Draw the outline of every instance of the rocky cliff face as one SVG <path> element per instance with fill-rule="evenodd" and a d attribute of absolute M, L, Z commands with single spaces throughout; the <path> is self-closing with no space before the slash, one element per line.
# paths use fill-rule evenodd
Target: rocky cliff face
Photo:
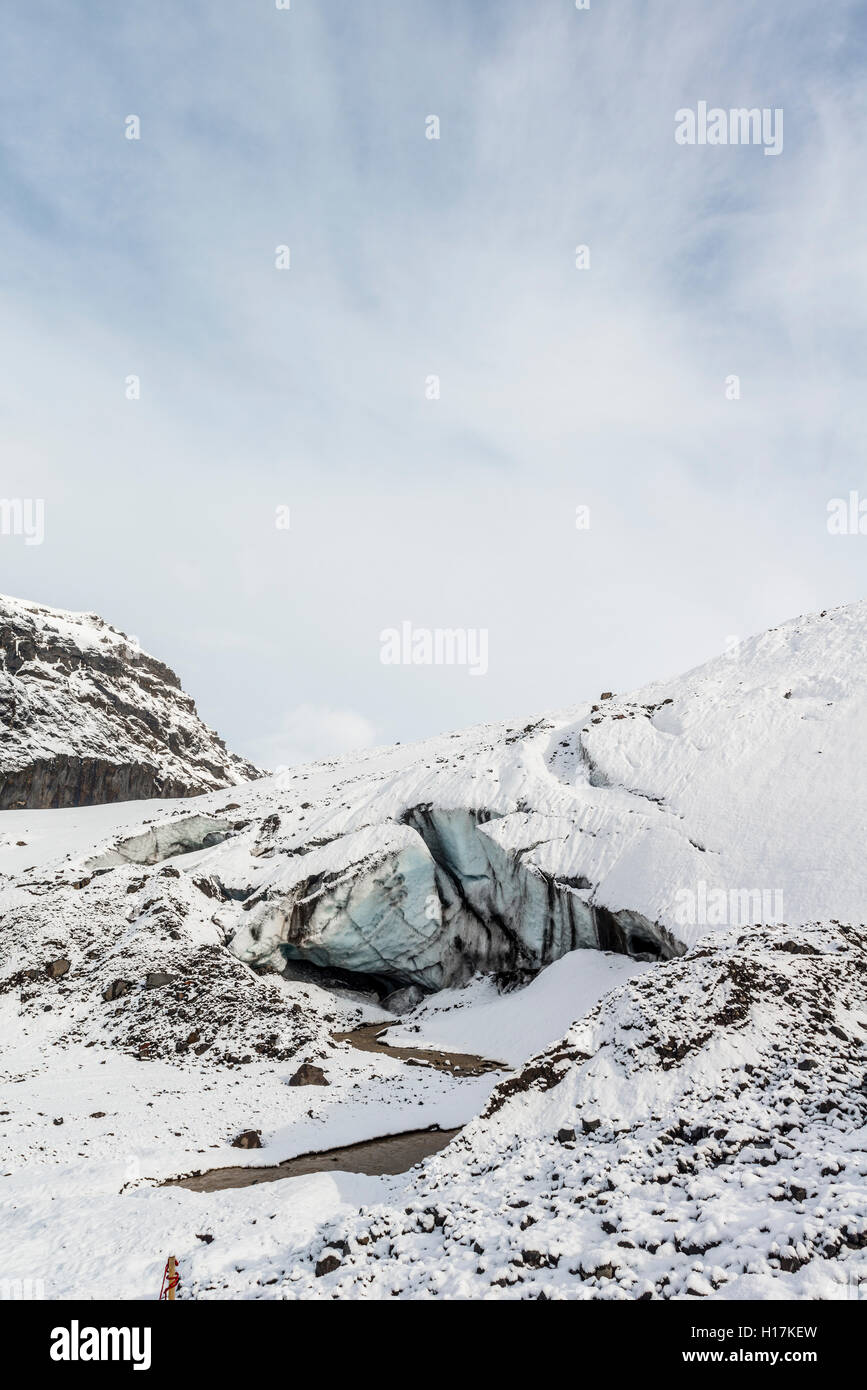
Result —
<path fill-rule="evenodd" d="M 151 798 L 173 798 L 211 791 L 259 776 L 257 768 L 228 752 L 222 740 L 199 719 L 192 699 L 181 689 L 179 678 L 167 666 L 142 651 L 135 642 L 93 614 L 70 613 L 0 596 L 0 809 L 66 807 Z"/>

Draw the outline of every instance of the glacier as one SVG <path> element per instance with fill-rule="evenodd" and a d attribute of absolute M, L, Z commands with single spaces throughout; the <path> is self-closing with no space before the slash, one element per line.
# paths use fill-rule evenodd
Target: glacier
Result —
<path fill-rule="evenodd" d="M 528 721 L 487 724 L 409 745 L 367 750 L 156 808 L 143 806 L 142 819 L 70 863 L 77 872 L 115 871 L 122 863 L 171 864 L 202 887 L 208 909 L 230 951 L 255 970 L 324 981 L 329 973 L 383 999 L 402 989 L 429 992 L 460 985 L 480 971 L 523 981 L 573 949 L 590 947 L 652 961 L 677 957 L 709 931 L 756 922 L 683 916 L 683 902 L 774 903 L 775 917 L 791 921 L 858 918 L 864 895 L 864 870 L 853 850 L 852 827 L 867 822 L 860 748 L 867 716 L 862 654 L 867 646 L 867 603 L 793 620 L 682 676 Z"/>
<path fill-rule="evenodd" d="M 337 873 L 308 875 L 275 902 L 266 900 L 235 935 L 231 948 L 245 961 L 278 969 L 295 960 L 365 976 L 388 992 L 412 983 L 431 991 L 463 984 L 479 971 L 514 975 L 533 974 L 571 950 L 590 946 L 645 958 L 675 955 L 682 949 L 669 934 L 635 912 L 613 913 L 588 901 L 589 882 L 572 883 L 541 870 L 484 833 L 491 814 L 461 808 L 444 810 L 428 805 L 409 809 L 390 833 L 390 850 Z"/>

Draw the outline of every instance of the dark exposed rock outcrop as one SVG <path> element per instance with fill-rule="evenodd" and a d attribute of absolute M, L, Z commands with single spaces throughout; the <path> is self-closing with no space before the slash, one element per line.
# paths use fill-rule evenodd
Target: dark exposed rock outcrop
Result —
<path fill-rule="evenodd" d="M 193 699 L 184 692 L 175 673 L 96 615 L 70 613 L 0 596 L 0 809 L 65 807 L 154 798 L 174 798 L 206 792 L 255 778 L 259 771 L 244 760 L 228 752 L 222 740 L 198 718 Z"/>

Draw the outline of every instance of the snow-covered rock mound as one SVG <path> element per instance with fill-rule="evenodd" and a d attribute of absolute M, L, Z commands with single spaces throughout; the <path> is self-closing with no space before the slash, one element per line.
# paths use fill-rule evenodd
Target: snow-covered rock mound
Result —
<path fill-rule="evenodd" d="M 860 920 L 867 887 L 863 850 L 867 805 L 863 730 L 867 725 L 867 602 L 787 623 L 683 677 L 526 723 L 498 724 L 297 769 L 237 789 L 229 818 L 216 796 L 161 813 L 146 835 L 104 843 L 85 862 L 99 869 L 130 859 L 151 864 L 188 849 L 178 868 L 210 879 L 221 902 L 220 917 L 233 950 L 247 962 L 280 970 L 300 964 L 337 969 L 371 980 L 383 991 L 413 984 L 427 990 L 461 984 L 477 971 L 531 974 L 575 948 L 597 947 L 649 959 L 676 956 L 709 931 L 776 921 Z"/>
<path fill-rule="evenodd" d="M 47 1024 L 53 1046 L 96 1045 L 149 1061 L 161 1058 L 178 1065 L 244 1065 L 262 1059 L 285 1060 L 310 1047 L 306 1060 L 316 1059 L 332 1046 L 327 1027 L 338 1023 L 332 995 L 298 986 L 290 992 L 277 977 L 261 978 L 226 949 L 210 885 L 166 865 L 149 878 L 127 865 L 109 874 L 35 883 L 2 894 L 2 965 L 0 971 L 1 1016 L 11 1035 L 16 1029 L 38 1033 Z"/>
<path fill-rule="evenodd" d="M 178 676 L 96 615 L 66 612 L 0 596 L 0 809 L 27 807 L 63 807 L 158 797 L 184 797 L 258 777 L 256 768 L 227 751 L 222 740 L 199 719 L 192 699 L 182 691 Z"/>
<path fill-rule="evenodd" d="M 324 1231 L 308 1250 L 286 1251 L 286 1287 L 292 1297 L 517 1297 L 521 1298 L 842 1297 L 867 1277 L 867 931 L 826 923 L 794 930 L 782 926 L 727 933 L 630 980 L 604 999 L 556 1044 L 495 1090 L 482 1116 L 384 1203 Z"/>

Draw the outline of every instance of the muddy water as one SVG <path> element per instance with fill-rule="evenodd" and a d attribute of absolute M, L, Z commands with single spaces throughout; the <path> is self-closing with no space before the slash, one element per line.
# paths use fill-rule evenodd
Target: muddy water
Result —
<path fill-rule="evenodd" d="M 393 1175 L 405 1172 L 425 1158 L 445 1147 L 461 1130 L 412 1130 L 411 1131 L 297 1157 L 274 1166 L 218 1168 L 198 1175 L 169 1180 L 163 1186 L 180 1186 L 192 1191 L 209 1192 L 243 1187 L 321 1172 L 342 1171 L 376 1175 Z M 346 1042 L 360 1051 L 386 1054 L 409 1065 L 428 1066 L 456 1077 L 475 1077 L 492 1072 L 509 1070 L 504 1064 L 474 1055 L 391 1045 L 384 1038 L 389 1024 L 375 1023 L 332 1035 L 335 1042 Z"/>
<path fill-rule="evenodd" d="M 475 1077 L 491 1072 L 510 1070 L 502 1063 L 470 1054 L 428 1049 L 423 1046 L 413 1047 L 393 1045 L 384 1040 L 389 1024 L 375 1023 L 360 1026 L 348 1032 L 342 1032 L 331 1034 L 335 1042 L 347 1042 L 358 1050 L 385 1054 L 411 1065 L 428 1066 L 448 1073 L 456 1077 Z"/>
<path fill-rule="evenodd" d="M 267 1167 L 227 1167 L 188 1177 L 170 1180 L 163 1186 L 179 1186 L 196 1192 L 209 1192 L 242 1187 L 320 1172 L 342 1171 L 372 1175 L 401 1174 L 425 1158 L 445 1147 L 461 1130 L 417 1130 L 289 1159 L 278 1165 Z"/>

